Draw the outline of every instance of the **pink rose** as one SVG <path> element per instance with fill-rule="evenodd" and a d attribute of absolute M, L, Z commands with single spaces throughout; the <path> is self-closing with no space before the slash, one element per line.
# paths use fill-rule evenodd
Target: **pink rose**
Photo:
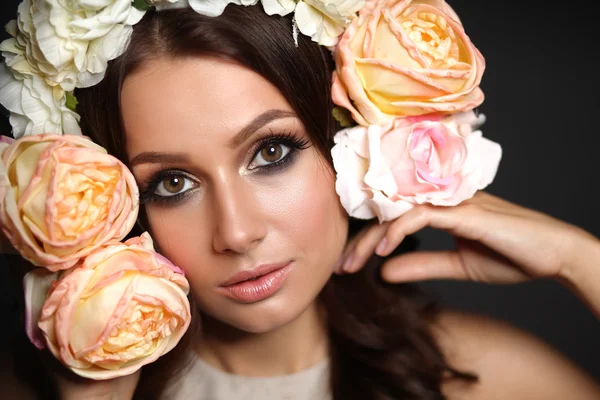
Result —
<path fill-rule="evenodd" d="M 0 226 L 14 247 L 27 259 L 35 265 L 53 270 L 66 269 L 76 264 L 78 260 L 109 240 L 120 240 L 128 234 L 136 222 L 139 204 L 138 190 L 134 177 L 124 164 L 106 153 L 104 149 L 83 136 L 46 134 L 25 136 L 11 143 L 0 141 Z"/>
<path fill-rule="evenodd" d="M 442 0 L 369 0 L 342 36 L 336 50 L 336 71 L 333 78 L 332 96 L 335 103 L 349 110 L 357 123 L 364 126 L 372 124 L 382 125 L 394 117 L 419 115 L 437 112 L 450 113 L 472 110 L 483 102 L 484 96 L 479 86 L 485 67 L 484 59 L 466 35 L 460 21 L 449 5 Z"/>
<path fill-rule="evenodd" d="M 189 291 L 189 285 L 182 272 L 165 258 L 155 253 L 150 236 L 146 233 L 125 243 L 111 242 L 89 255 L 73 269 L 54 273 L 39 269 L 27 274 L 24 281 L 26 304 L 26 325 L 28 336 L 40 348 L 46 344 L 52 353 L 66 366 L 79 375 L 91 379 L 102 380 L 131 374 L 143 366 L 154 361 L 174 348 L 188 328 L 191 318 L 189 301 L 186 296 Z"/>
<path fill-rule="evenodd" d="M 332 150 L 334 165 L 337 172 L 336 190 L 348 214 L 353 217 L 367 219 L 377 216 L 380 221 L 392 220 L 409 210 L 416 204 L 428 203 L 441 206 L 454 206 L 471 197 L 493 181 L 501 158 L 501 147 L 496 143 L 482 137 L 481 131 L 472 130 L 483 122 L 483 117 L 478 118 L 472 111 L 448 116 L 428 116 L 396 119 L 384 126 L 372 125 L 367 128 L 359 126 L 340 131 L 335 138 L 336 144 Z"/>

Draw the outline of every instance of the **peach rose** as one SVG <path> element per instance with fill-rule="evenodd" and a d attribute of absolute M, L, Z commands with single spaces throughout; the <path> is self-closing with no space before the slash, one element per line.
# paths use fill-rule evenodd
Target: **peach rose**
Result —
<path fill-rule="evenodd" d="M 132 374 L 144 365 L 151 363 L 174 348 L 188 328 L 191 318 L 189 301 L 186 296 L 189 291 L 189 285 L 181 270 L 154 251 L 152 238 L 147 233 L 123 243 L 111 242 L 89 255 L 73 269 L 54 273 L 37 269 L 27 275 L 24 280 L 26 303 L 26 325 L 28 334 L 33 343 L 40 347 L 46 344 L 54 355 L 66 366 L 79 375 L 90 379 L 101 380 Z"/>
<path fill-rule="evenodd" d="M 0 224 L 4 233 L 16 249 L 33 264 L 53 270 L 66 269 L 76 264 L 78 260 L 109 240 L 120 240 L 127 235 L 135 223 L 138 214 L 139 200 L 138 188 L 131 173 L 123 163 L 106 153 L 104 149 L 83 136 L 46 134 L 25 136 L 11 143 L 0 142 Z"/>
<path fill-rule="evenodd" d="M 467 37 L 457 16 L 447 3 L 442 0 L 369 0 L 342 36 L 336 50 L 336 71 L 333 78 L 332 96 L 335 103 L 349 110 L 357 123 L 364 126 L 371 124 L 382 125 L 394 117 L 419 115 L 436 112 L 451 113 L 471 110 L 483 102 L 484 96 L 479 86 L 485 67 L 484 58 Z"/>
<path fill-rule="evenodd" d="M 483 122 L 483 116 L 478 117 L 471 111 L 449 116 L 437 116 L 398 118 L 384 126 L 372 125 L 367 128 L 359 126 L 340 131 L 335 137 L 336 144 L 332 150 L 334 165 L 337 172 L 336 190 L 344 207 L 350 216 L 363 219 L 378 217 L 381 222 L 397 218 L 417 204 L 427 203 L 442 206 L 454 206 L 471 197 L 493 181 L 501 158 L 501 147 L 496 143 L 482 137 L 482 132 L 472 130 Z"/>

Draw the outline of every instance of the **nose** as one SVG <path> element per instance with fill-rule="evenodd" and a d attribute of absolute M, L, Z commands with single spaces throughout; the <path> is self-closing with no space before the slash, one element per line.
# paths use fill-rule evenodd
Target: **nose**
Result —
<path fill-rule="evenodd" d="M 218 253 L 228 253 L 243 254 L 255 247 L 263 240 L 267 232 L 265 220 L 255 194 L 252 189 L 252 184 L 239 179 L 235 182 L 229 181 L 220 182 L 214 186 L 215 231 L 213 242 L 214 250 Z"/>

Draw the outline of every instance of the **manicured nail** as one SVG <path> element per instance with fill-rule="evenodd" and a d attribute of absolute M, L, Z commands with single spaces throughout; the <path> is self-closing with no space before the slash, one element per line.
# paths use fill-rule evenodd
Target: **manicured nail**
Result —
<path fill-rule="evenodd" d="M 379 255 L 383 254 L 387 246 L 387 239 L 384 237 L 377 246 L 375 252 Z"/>
<path fill-rule="evenodd" d="M 353 256 L 351 253 L 346 259 L 342 268 L 343 271 L 346 272 L 351 272 L 353 264 Z"/>

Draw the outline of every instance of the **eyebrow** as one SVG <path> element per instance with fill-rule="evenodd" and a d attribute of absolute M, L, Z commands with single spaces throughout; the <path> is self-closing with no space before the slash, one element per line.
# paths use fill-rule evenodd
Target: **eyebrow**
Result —
<path fill-rule="evenodd" d="M 260 128 L 277 119 L 290 118 L 295 118 L 296 116 L 294 112 L 283 110 L 273 109 L 265 112 L 259 115 L 255 118 L 243 128 L 241 130 L 238 134 L 229 141 L 228 147 L 235 148 L 242 144 Z"/>
<path fill-rule="evenodd" d="M 182 164 L 189 163 L 189 158 L 186 154 L 180 153 L 171 153 L 149 152 L 143 152 L 134 157 L 130 162 L 130 167 L 140 164 L 152 163 L 165 164 Z"/>
<path fill-rule="evenodd" d="M 295 118 L 296 114 L 290 111 L 273 109 L 260 114 L 244 127 L 227 143 L 228 147 L 233 148 L 237 147 L 242 144 L 258 130 L 262 127 L 275 120 L 286 118 Z M 130 167 L 141 164 L 153 163 L 160 164 L 182 164 L 189 163 L 190 159 L 188 155 L 184 153 L 143 152 L 135 156 L 130 162 Z"/>

